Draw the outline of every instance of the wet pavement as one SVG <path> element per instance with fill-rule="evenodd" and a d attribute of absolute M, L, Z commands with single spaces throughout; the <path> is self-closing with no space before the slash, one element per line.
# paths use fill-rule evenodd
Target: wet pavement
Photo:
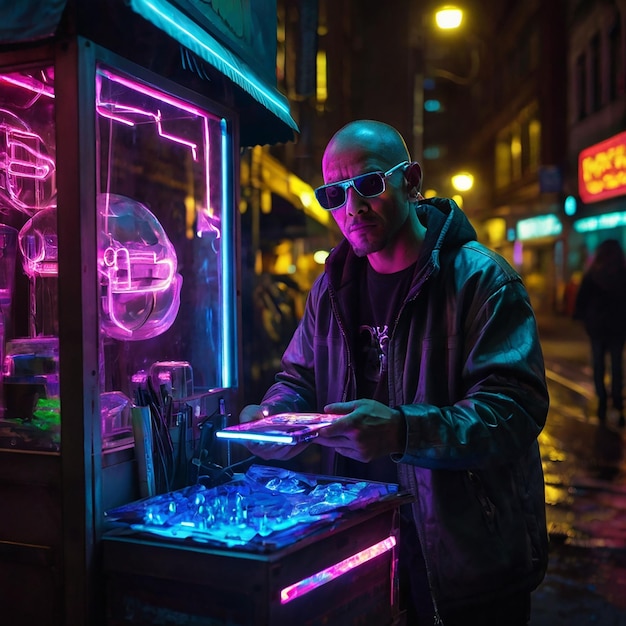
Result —
<path fill-rule="evenodd" d="M 617 428 L 617 415 L 609 413 L 606 427 L 599 426 L 595 413 L 596 403 L 593 389 L 587 338 L 579 324 L 563 317 L 540 317 L 538 318 L 551 398 L 551 405 L 546 427 L 540 438 L 546 485 L 546 504 L 551 543 L 550 562 L 545 580 L 533 595 L 531 626 L 577 626 L 587 625 L 626 626 L 626 461 L 624 452 L 625 430 Z"/>

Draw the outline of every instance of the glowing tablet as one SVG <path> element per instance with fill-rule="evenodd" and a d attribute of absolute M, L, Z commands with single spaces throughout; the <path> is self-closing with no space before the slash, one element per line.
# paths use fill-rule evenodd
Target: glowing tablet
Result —
<path fill-rule="evenodd" d="M 264 418 L 228 427 L 216 433 L 216 437 L 222 439 L 291 445 L 295 445 L 299 443 L 309 441 L 318 436 L 320 430 L 343 416 L 339 414 L 307 413 L 281 413 Z"/>

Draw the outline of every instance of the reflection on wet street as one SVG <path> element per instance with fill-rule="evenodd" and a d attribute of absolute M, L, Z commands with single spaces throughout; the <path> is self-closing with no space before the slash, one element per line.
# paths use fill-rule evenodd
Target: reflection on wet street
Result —
<path fill-rule="evenodd" d="M 533 605 L 531 626 L 580 626 L 585 625 L 622 626 L 626 625 L 626 554 L 622 551 L 561 546 L 554 547 L 546 580 L 533 595 Z"/>
<path fill-rule="evenodd" d="M 598 427 L 592 399 L 550 380 L 551 407 L 546 427 L 540 438 L 546 485 L 546 504 L 551 543 L 551 558 L 546 580 L 534 594 L 531 626 L 596 624 L 616 626 L 626 626 L 626 465 L 624 459 L 623 435 L 610 415 L 607 427 Z"/>
<path fill-rule="evenodd" d="M 551 534 L 572 545 L 607 547 L 626 549 L 626 470 L 624 464 L 622 434 L 615 426 L 600 427 L 593 415 L 587 415 L 587 403 L 578 399 L 575 405 L 568 391 L 557 385 L 551 385 L 551 409 L 546 427 L 540 438 L 546 485 L 546 499 Z"/>

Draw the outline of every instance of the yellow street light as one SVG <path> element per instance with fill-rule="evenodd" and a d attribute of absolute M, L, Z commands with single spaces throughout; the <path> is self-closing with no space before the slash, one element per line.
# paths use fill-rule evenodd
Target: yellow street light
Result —
<path fill-rule="evenodd" d="M 467 172 L 459 172 L 451 177 L 451 181 L 453 186 L 456 191 L 462 192 L 470 190 L 473 186 L 474 179 L 473 175 Z"/>
<path fill-rule="evenodd" d="M 463 11 L 458 7 L 450 5 L 446 5 L 437 10 L 435 14 L 435 20 L 438 28 L 445 30 L 456 29 L 461 25 L 463 18 Z"/>

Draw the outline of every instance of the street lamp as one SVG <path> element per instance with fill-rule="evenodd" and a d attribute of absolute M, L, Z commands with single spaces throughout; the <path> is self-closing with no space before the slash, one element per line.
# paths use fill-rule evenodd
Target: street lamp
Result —
<path fill-rule="evenodd" d="M 425 52 L 426 48 L 425 42 L 426 22 L 422 14 L 422 19 L 417 19 L 412 22 L 416 25 L 412 33 L 412 46 L 414 50 L 415 67 L 413 89 L 413 158 L 421 162 L 423 161 L 424 106 L 424 87 L 426 56 Z M 444 5 L 434 12 L 436 26 L 443 30 L 452 30 L 457 28 L 462 24 L 463 14 L 461 9 L 451 5 Z M 457 82 L 460 77 L 444 70 L 437 70 L 432 73 L 440 77 Z"/>
<path fill-rule="evenodd" d="M 461 192 L 469 191 L 473 186 L 474 179 L 473 175 L 467 172 L 459 172 L 451 177 L 451 182 L 454 189 Z"/>
<path fill-rule="evenodd" d="M 463 11 L 455 6 L 444 6 L 435 12 L 435 20 L 438 27 L 443 30 L 458 28 L 461 24 L 463 17 Z"/>
<path fill-rule="evenodd" d="M 450 177 L 452 187 L 459 193 L 454 195 L 452 199 L 455 200 L 459 207 L 463 208 L 464 200 L 463 193 L 469 191 L 473 188 L 474 176 L 468 172 L 459 172 Z"/>
<path fill-rule="evenodd" d="M 479 76 L 483 42 L 472 33 L 467 32 L 466 23 L 471 22 L 461 8 L 447 4 L 426 14 L 417 15 L 413 22 L 412 41 L 414 65 L 413 80 L 413 124 L 412 147 L 413 157 L 424 165 L 425 154 L 424 135 L 428 136 L 424 129 L 426 111 L 446 110 L 444 106 L 425 108 L 434 103 L 426 100 L 425 83 L 426 78 L 442 79 L 463 87 L 473 86 Z M 464 193 L 471 188 L 474 179 L 464 178 L 452 184 L 457 192 Z M 450 179 L 433 160 L 432 162 L 434 179 L 445 176 L 450 183 Z M 440 139 L 446 131 L 442 129 L 437 130 L 437 120 L 433 119 L 434 126 L 433 130 Z M 455 73 L 440 66 L 447 65 L 448 61 L 453 62 L 450 69 L 456 69 L 460 73 Z M 466 53 L 459 55 L 459 45 L 468 44 Z M 449 40 L 449 46 L 440 42 L 443 37 L 453 37 L 455 41 Z M 425 175 L 430 176 L 429 169 L 425 167 Z M 440 33 L 438 37 L 433 36 L 435 32 Z M 444 93 L 451 93 L 448 89 L 444 89 Z M 456 185 L 470 185 L 463 188 Z"/>
<path fill-rule="evenodd" d="M 456 74 L 447 70 L 438 68 L 431 69 L 433 75 L 450 81 L 460 85 L 471 85 L 477 77 L 480 67 L 480 53 L 479 55 L 480 42 L 477 38 L 463 29 L 464 31 L 463 35 L 468 39 L 469 45 L 470 67 L 467 73 L 463 75 Z M 444 31 L 461 30 L 464 17 L 464 13 L 460 8 L 450 5 L 446 5 L 435 11 L 435 22 L 439 30 Z"/>

